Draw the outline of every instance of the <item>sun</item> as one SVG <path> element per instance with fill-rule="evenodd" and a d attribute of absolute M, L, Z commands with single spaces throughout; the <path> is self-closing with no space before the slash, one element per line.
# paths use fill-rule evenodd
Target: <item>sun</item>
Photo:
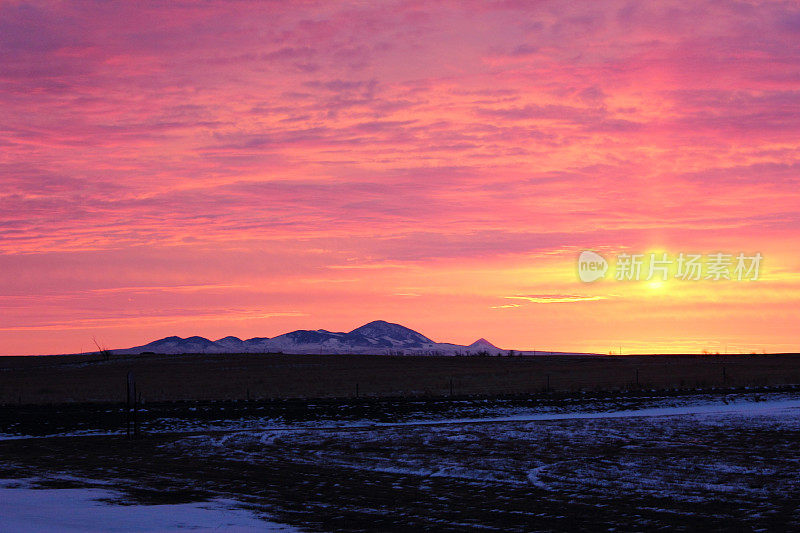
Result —
<path fill-rule="evenodd" d="M 665 281 L 661 280 L 654 280 L 648 282 L 647 285 L 648 288 L 653 291 L 663 291 L 666 289 L 667 285 Z"/>

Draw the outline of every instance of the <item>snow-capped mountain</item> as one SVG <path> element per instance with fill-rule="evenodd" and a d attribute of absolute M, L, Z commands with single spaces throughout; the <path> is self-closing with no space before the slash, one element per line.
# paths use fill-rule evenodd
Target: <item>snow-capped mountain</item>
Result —
<path fill-rule="evenodd" d="M 195 336 L 186 338 L 171 336 L 150 343 L 146 346 L 148 351 L 159 353 L 202 353 L 215 347 L 216 343 L 202 337 Z M 117 352 L 127 352 L 124 350 L 114 351 Z"/>
<path fill-rule="evenodd" d="M 145 345 L 127 349 L 113 350 L 116 354 L 138 354 L 148 352 L 167 354 L 196 353 L 267 353 L 322 354 L 455 355 L 506 354 L 483 338 L 468 346 L 436 342 L 413 330 L 400 325 L 379 320 L 368 323 L 349 332 L 333 332 L 325 330 L 297 330 L 271 338 L 260 337 L 244 340 L 231 336 L 213 341 L 198 336 L 183 338 L 174 336 L 154 341 Z"/>

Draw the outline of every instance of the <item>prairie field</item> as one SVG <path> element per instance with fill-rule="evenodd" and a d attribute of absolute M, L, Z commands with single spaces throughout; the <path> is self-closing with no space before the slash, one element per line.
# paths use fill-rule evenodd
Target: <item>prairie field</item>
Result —
<path fill-rule="evenodd" d="M 759 386 L 800 383 L 800 354 L 756 355 L 673 355 L 607 356 L 446 357 L 422 356 L 244 354 L 220 355 L 154 355 L 112 356 L 109 360 L 88 355 L 24 357 L 0 357 L 0 404 L 40 404 L 74 402 L 120 402 L 125 398 L 128 372 L 134 375 L 138 393 L 145 401 L 269 399 L 274 398 L 420 397 L 430 396 L 517 395 L 556 392 Z"/>
<path fill-rule="evenodd" d="M 800 390 L 766 391 L 751 392 L 595 399 L 568 398 L 525 405 L 460 400 L 439 404 L 436 413 L 407 412 L 387 404 L 381 411 L 353 413 L 341 405 L 339 416 L 298 418 L 270 416 L 192 422 L 178 415 L 147 426 L 139 439 L 127 439 L 120 429 L 66 431 L 42 437 L 6 433 L 0 441 L 0 493 L 0 514 L 29 526 L 31 515 L 60 531 L 68 526 L 88 531 L 93 521 L 80 522 L 80 516 L 114 517 L 122 505 L 129 521 L 158 509 L 159 529 L 175 516 L 190 515 L 174 529 L 201 524 L 223 530 L 332 531 L 486 530 L 491 531 L 657 530 L 790 530 L 800 528 L 798 466 L 800 462 Z M 45 500 L 29 514 L 8 502 Z M 137 521 L 129 530 L 149 530 Z M 69 502 L 70 512 L 59 512 Z"/>
<path fill-rule="evenodd" d="M 209 530 L 261 531 L 431 531 L 710 530 L 790 530 L 800 528 L 800 477 L 800 385 L 797 355 L 726 356 L 530 357 L 510 358 L 245 355 L 143 356 L 102 360 L 81 356 L 4 359 L 0 379 L 4 396 L 0 412 L 0 514 L 7 524 L 43 530 L 99 531 L 113 521 L 120 531 Z M 135 415 L 137 434 L 127 435 L 131 414 L 123 403 L 127 372 L 133 372 L 142 398 Z"/>

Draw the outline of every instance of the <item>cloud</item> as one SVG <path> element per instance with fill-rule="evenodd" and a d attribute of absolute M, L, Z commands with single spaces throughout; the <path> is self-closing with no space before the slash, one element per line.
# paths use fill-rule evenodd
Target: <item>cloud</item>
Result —
<path fill-rule="evenodd" d="M 138 286 L 91 289 L 91 292 L 102 293 L 139 293 L 162 292 L 178 292 L 176 293 L 189 292 L 222 291 L 228 291 L 232 289 L 241 289 L 248 288 L 248 285 L 226 284 L 205 284 L 203 285 L 189 285 L 167 286 Z"/>
<path fill-rule="evenodd" d="M 6 332 L 88 330 L 127 327 L 144 327 L 156 325 L 173 325 L 188 322 L 194 323 L 209 321 L 241 321 L 260 320 L 281 317 L 298 317 L 309 316 L 308 314 L 295 311 L 279 312 L 268 312 L 261 310 L 222 311 L 214 310 L 209 310 L 204 313 L 172 314 L 161 315 L 155 314 L 150 314 L 146 316 L 126 316 L 62 320 L 58 322 L 45 322 L 37 324 L 0 327 L 0 331 Z"/>
<path fill-rule="evenodd" d="M 399 0 L 377 5 L 360 2 L 260 2 L 244 0 L 233 3 L 4 2 L 0 8 L 0 182 L 0 259 L 10 280 L 24 280 L 27 292 L 46 296 L 78 289 L 96 298 L 139 298 L 136 286 L 153 288 L 152 295 L 203 307 L 202 298 L 221 298 L 211 286 L 250 285 L 271 305 L 293 297 L 299 310 L 311 296 L 293 286 L 358 270 L 358 283 L 337 283 L 371 311 L 395 304 L 381 299 L 407 285 L 394 278 L 448 266 L 451 279 L 461 279 L 460 268 L 504 268 L 514 260 L 537 270 L 541 256 L 570 258 L 576 248 L 643 249 L 655 243 L 699 249 L 727 246 L 744 251 L 798 241 L 798 110 L 800 106 L 800 51 L 796 45 L 800 9 L 793 2 L 582 2 L 526 1 L 433 3 Z M 481 295 L 475 309 L 487 310 L 486 294 L 531 294 L 545 304 L 575 297 L 569 287 L 494 286 L 492 281 L 472 281 L 448 294 Z M 422 314 L 445 289 L 422 285 L 416 301 Z M 33 324 L 42 307 L 20 302 L 19 325 Z M 518 300 L 520 318 L 540 307 Z M 788 253 L 780 255 L 780 268 L 794 268 Z M 247 295 L 231 288 L 228 306 Z M 278 275 L 285 290 L 266 291 Z M 121 292 L 88 292 L 116 286 Z M 31 281 L 32 264 L 41 282 Z"/>
<path fill-rule="evenodd" d="M 556 295 L 543 294 L 539 295 L 515 296 L 504 296 L 504 298 L 509 299 L 525 300 L 529 302 L 542 304 L 559 303 L 573 303 L 591 301 L 605 300 L 609 297 L 596 295 L 591 296 L 581 295 L 558 294 Z"/>

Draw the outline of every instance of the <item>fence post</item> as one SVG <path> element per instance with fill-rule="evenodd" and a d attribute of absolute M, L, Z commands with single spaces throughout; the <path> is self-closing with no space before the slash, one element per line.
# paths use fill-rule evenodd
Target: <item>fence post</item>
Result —
<path fill-rule="evenodd" d="M 135 392 L 134 378 L 131 372 L 128 372 L 126 382 L 127 387 L 126 392 L 126 405 L 125 409 L 126 417 L 126 435 L 128 439 L 132 439 L 132 408 Z"/>
<path fill-rule="evenodd" d="M 140 399 L 137 393 L 135 378 L 130 370 L 127 374 L 127 380 L 126 409 L 126 434 L 128 439 L 134 438 L 138 438 L 140 434 L 138 416 L 138 408 Z"/>

